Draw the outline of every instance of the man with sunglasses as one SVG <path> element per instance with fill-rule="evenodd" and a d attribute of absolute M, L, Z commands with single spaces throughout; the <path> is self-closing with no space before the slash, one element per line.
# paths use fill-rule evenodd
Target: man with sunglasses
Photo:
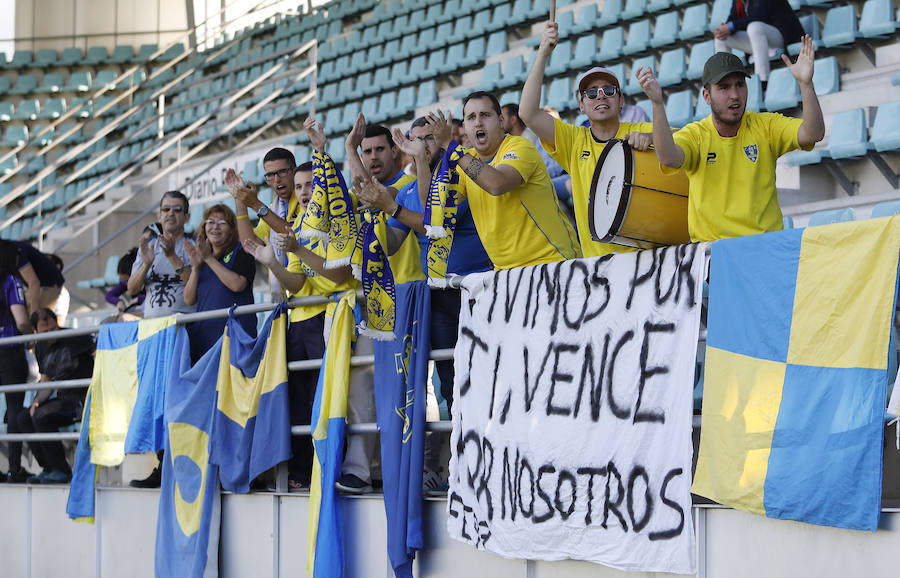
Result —
<path fill-rule="evenodd" d="M 195 311 L 195 307 L 186 305 L 183 297 L 185 285 L 190 276 L 190 260 L 184 248 L 185 241 L 184 226 L 189 217 L 189 205 L 187 197 L 179 191 L 167 191 L 162 197 L 157 219 L 161 226 L 161 234 L 155 238 L 141 237 L 138 254 L 133 265 L 127 285 L 129 294 L 138 295 L 145 288 L 144 317 L 159 317 L 177 313 L 187 313 Z"/>
<path fill-rule="evenodd" d="M 651 144 L 652 123 L 620 123 L 619 116 L 624 104 L 619 81 L 608 68 L 592 67 L 578 78 L 576 97 L 580 111 L 588 117 L 589 126 L 575 126 L 555 118 L 540 108 L 540 98 L 545 66 L 558 42 L 558 24 L 547 21 L 533 65 L 522 91 L 518 115 L 538 136 L 547 152 L 571 175 L 572 194 L 579 240 L 585 257 L 632 250 L 619 245 L 595 242 L 591 237 L 588 222 L 588 196 L 595 169 L 607 142 L 614 138 L 624 140 L 636 150 L 645 151 Z"/>

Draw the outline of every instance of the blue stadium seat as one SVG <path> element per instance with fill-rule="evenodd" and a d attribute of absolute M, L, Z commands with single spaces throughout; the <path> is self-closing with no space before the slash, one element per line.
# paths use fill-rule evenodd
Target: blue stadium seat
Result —
<path fill-rule="evenodd" d="M 627 55 L 639 53 L 647 50 L 650 41 L 651 33 L 651 24 L 649 19 L 645 19 L 633 23 L 629 25 L 627 40 L 623 48 L 622 52 Z"/>
<path fill-rule="evenodd" d="M 82 64 L 90 66 L 107 63 L 109 56 L 106 48 L 102 46 L 89 47 Z"/>
<path fill-rule="evenodd" d="M 368 50 L 360 50 L 353 53 L 350 60 L 350 64 L 348 70 L 344 72 L 351 75 L 354 74 L 358 71 L 368 70 L 369 69 L 366 65 L 366 59 L 368 54 Z M 378 70 L 376 70 L 376 75 L 377 77 Z"/>
<path fill-rule="evenodd" d="M 52 93 L 59 92 L 65 83 L 62 73 L 48 73 L 43 76 L 37 92 L 42 93 Z"/>
<path fill-rule="evenodd" d="M 872 210 L 871 218 L 879 218 L 892 216 L 900 214 L 900 201 L 883 201 L 885 202 L 880 202 L 875 205 Z"/>
<path fill-rule="evenodd" d="M 663 53 L 660 58 L 660 67 L 658 81 L 661 87 L 676 85 L 682 82 L 685 76 L 686 62 L 685 48 L 678 48 Z"/>
<path fill-rule="evenodd" d="M 13 57 L 7 64 L 7 68 L 16 69 L 26 68 L 31 66 L 33 61 L 33 56 L 31 50 L 15 50 Z"/>
<path fill-rule="evenodd" d="M 878 108 L 872 127 L 870 143 L 876 151 L 883 152 L 900 150 L 900 101 L 896 101 L 881 104 Z"/>
<path fill-rule="evenodd" d="M 698 97 L 693 119 L 695 121 L 701 120 L 710 114 L 711 111 L 709 106 L 706 102 L 701 93 Z"/>
<path fill-rule="evenodd" d="M 466 46 L 465 55 L 462 61 L 462 66 L 465 68 L 470 68 L 482 64 L 485 59 L 485 41 L 484 37 L 477 37 L 470 40 Z"/>
<path fill-rule="evenodd" d="M 0 146 L 9 147 L 16 147 L 25 144 L 28 140 L 29 136 L 29 132 L 27 127 L 23 125 L 14 125 L 7 128 L 3 138 L 0 142 Z"/>
<path fill-rule="evenodd" d="M 2 101 L 0 104 L 0 122 L 8 122 L 11 120 L 14 113 L 13 104 L 7 101 Z"/>
<path fill-rule="evenodd" d="M 505 30 L 501 30 L 490 34 L 488 38 L 487 46 L 485 56 L 490 57 L 507 51 L 507 39 Z"/>
<path fill-rule="evenodd" d="M 98 90 L 101 88 L 108 86 L 114 87 L 116 78 L 120 75 L 116 70 L 106 69 L 98 72 L 92 83 L 92 90 Z"/>
<path fill-rule="evenodd" d="M 158 51 L 158 44 L 142 44 L 139 48 L 138 52 L 135 56 L 133 62 L 139 63 L 147 61 L 154 53 Z"/>
<path fill-rule="evenodd" d="M 653 107 L 652 102 L 648 99 L 645 99 L 636 101 L 635 106 L 636 106 L 644 111 L 652 123 L 653 115 Z"/>
<path fill-rule="evenodd" d="M 471 16 L 463 16 L 456 19 L 453 31 L 447 39 L 448 43 L 454 43 L 463 42 L 469 38 L 473 25 Z"/>
<path fill-rule="evenodd" d="M 432 80 L 423 84 L 419 87 L 417 103 L 417 107 L 421 107 L 430 106 L 436 103 L 438 99 L 438 95 L 435 82 L 436 81 Z"/>
<path fill-rule="evenodd" d="M 656 18 L 655 25 L 651 41 L 651 46 L 656 48 L 668 45 L 674 43 L 678 39 L 679 29 L 679 14 L 677 10 L 673 10 L 662 14 Z"/>
<path fill-rule="evenodd" d="M 11 86 L 11 82 L 10 77 L 6 76 L 0 76 L 0 95 L 5 94 L 10 92 Z"/>
<path fill-rule="evenodd" d="M 400 89 L 398 93 L 396 108 L 398 116 L 406 117 L 414 111 L 416 106 L 416 91 L 414 86 L 408 86 Z"/>
<path fill-rule="evenodd" d="M 771 71 L 765 96 L 765 106 L 767 111 L 778 111 L 793 108 L 799 104 L 801 99 L 800 87 L 788 68 L 779 68 Z"/>
<path fill-rule="evenodd" d="M 34 61 L 35 65 L 39 67 L 48 68 L 56 65 L 58 60 L 58 55 L 56 50 L 50 49 L 42 49 L 37 52 Z"/>
<path fill-rule="evenodd" d="M 47 119 L 54 119 L 58 118 L 64 114 L 66 109 L 66 102 L 64 98 L 53 98 L 47 100 L 44 104 L 38 118 Z"/>
<path fill-rule="evenodd" d="M 643 15 L 647 10 L 647 0 L 626 0 L 625 6 L 619 15 L 619 19 L 625 21 L 635 19 Z"/>
<path fill-rule="evenodd" d="M 11 173 L 16 170 L 18 166 L 17 157 L 14 155 L 9 157 L 5 161 L 0 162 L 0 175 L 6 175 Z"/>
<path fill-rule="evenodd" d="M 381 123 L 394 116 L 396 107 L 396 93 L 393 91 L 388 91 L 381 94 L 378 100 L 378 106 L 376 112 L 372 118 L 372 122 Z"/>
<path fill-rule="evenodd" d="M 502 78 L 502 70 L 500 62 L 492 62 L 486 64 L 482 70 L 481 80 L 476 90 L 482 90 L 490 92 L 494 90 L 497 86 L 497 81 Z M 459 99 L 461 99 L 471 91 L 463 90 L 458 95 L 454 95 Z"/>
<path fill-rule="evenodd" d="M 672 4 L 672 0 L 649 0 L 647 7 L 647 13 L 656 13 L 661 12 L 668 9 Z"/>
<path fill-rule="evenodd" d="M 678 36 L 682 40 L 689 40 L 695 38 L 701 37 L 706 33 L 708 20 L 707 9 L 707 4 L 704 3 L 691 6 L 685 9 L 680 31 Z"/>
<path fill-rule="evenodd" d="M 694 114 L 693 97 L 693 93 L 690 89 L 685 91 L 675 92 L 669 95 L 666 105 L 666 115 L 670 126 L 680 128 L 691 122 Z"/>
<path fill-rule="evenodd" d="M 58 65 L 66 67 L 81 63 L 83 56 L 82 49 L 75 47 L 70 47 L 62 50 L 61 56 Z"/>
<path fill-rule="evenodd" d="M 471 35 L 482 35 L 487 33 L 490 31 L 491 11 L 489 7 L 485 9 L 477 11 L 472 20 Z"/>
<path fill-rule="evenodd" d="M 497 30 L 506 29 L 511 19 L 511 4 L 507 3 L 504 3 L 497 6 L 494 10 L 489 29 L 492 30 Z"/>
<path fill-rule="evenodd" d="M 408 73 L 408 66 L 407 61 L 401 61 L 396 63 L 395 63 L 391 69 L 391 73 L 386 85 L 389 88 L 393 89 L 403 84 L 403 79 L 407 77 Z"/>
<path fill-rule="evenodd" d="M 711 10 L 710 15 L 708 28 L 711 32 L 719 25 L 725 23 L 728 19 L 733 0 L 714 0 Z"/>
<path fill-rule="evenodd" d="M 794 222 L 792 217 L 790 216 L 783 216 L 783 229 L 786 230 L 793 229 L 794 227 Z"/>
<path fill-rule="evenodd" d="M 506 60 L 503 66 L 503 76 L 497 79 L 494 85 L 494 90 L 505 88 L 515 85 L 520 84 L 527 74 L 523 55 L 517 55 Z"/>
<path fill-rule="evenodd" d="M 577 41 L 575 47 L 575 53 L 570 65 L 575 69 L 584 69 L 592 65 L 594 62 L 598 52 L 597 37 L 593 32 L 580 37 Z M 604 59 L 600 58 L 601 62 Z"/>
<path fill-rule="evenodd" d="M 598 15 L 597 4 L 591 3 L 581 7 L 578 11 L 572 31 L 573 34 L 578 35 L 585 33 L 594 28 L 594 24 L 598 19 Z"/>
<path fill-rule="evenodd" d="M 859 31 L 861 36 L 868 38 L 886 37 L 892 35 L 896 29 L 896 25 L 893 7 L 891 0 L 867 0 L 863 7 L 859 25 Z"/>
<path fill-rule="evenodd" d="M 855 109 L 834 114 L 827 149 L 832 158 L 851 158 L 865 155 L 867 148 L 867 129 L 865 119 L 865 113 L 863 109 Z"/>
<path fill-rule="evenodd" d="M 564 41 L 559 43 L 551 55 L 549 62 L 545 70 L 546 76 L 554 76 L 562 74 L 568 70 L 572 56 L 572 45 L 570 41 Z"/>
<path fill-rule="evenodd" d="M 641 88 L 635 75 L 635 72 L 641 67 L 650 67 L 655 77 L 657 73 L 655 58 L 652 54 L 641 58 L 636 59 L 632 62 L 630 74 L 628 76 L 627 83 L 624 83 L 623 90 L 626 95 L 644 94 Z M 623 82 L 624 78 L 619 81 Z"/>
<path fill-rule="evenodd" d="M 846 208 L 829 210 L 817 211 L 810 216 L 807 226 L 818 226 L 844 222 L 854 221 L 856 216 L 853 208 L 848 207 Z"/>
<path fill-rule="evenodd" d="M 177 57 L 184 53 L 185 49 L 184 45 L 179 43 L 170 46 L 158 59 L 165 62 L 173 60 Z"/>
<path fill-rule="evenodd" d="M 821 38 L 819 22 L 815 13 L 814 13 L 803 16 L 799 16 L 800 23 L 804 30 L 811 38 L 813 40 L 814 48 L 818 48 L 821 44 Z M 787 53 L 795 56 L 799 54 L 802 45 L 800 41 L 787 46 Z"/>
<path fill-rule="evenodd" d="M 39 101 L 35 99 L 27 99 L 19 102 L 12 117 L 12 120 L 33 120 L 37 119 L 40 112 L 40 108 Z"/>
<path fill-rule="evenodd" d="M 840 71 L 837 57 L 831 56 L 821 59 L 817 59 L 814 64 L 814 73 L 813 82 L 816 94 L 821 96 L 838 92 L 840 89 Z"/>
<path fill-rule="evenodd" d="M 442 48 L 437 50 L 432 50 L 428 57 L 428 69 L 432 75 L 443 70 L 445 65 L 445 52 Z"/>
<path fill-rule="evenodd" d="M 22 74 L 17 77 L 14 87 L 9 92 L 9 94 L 23 95 L 35 92 L 38 86 L 38 82 L 35 76 L 28 74 Z"/>
<path fill-rule="evenodd" d="M 425 77 L 424 75 L 428 74 L 427 63 L 427 58 L 423 53 L 411 59 L 409 69 L 407 76 L 404 80 L 404 84 L 417 81 Z"/>
<path fill-rule="evenodd" d="M 84 71 L 82 72 L 74 72 L 70 74 L 68 81 L 62 90 L 72 92 L 85 92 L 90 90 L 92 82 L 91 72 Z"/>
<path fill-rule="evenodd" d="M 763 98 L 761 81 L 758 75 L 753 75 L 747 79 L 748 93 L 746 109 L 758 112 L 763 109 Z"/>
<path fill-rule="evenodd" d="M 620 63 L 607 67 L 619 81 L 621 86 L 626 83 L 628 76 L 625 63 Z"/>
<path fill-rule="evenodd" d="M 547 95 L 547 104 L 552 107 L 562 112 L 570 110 L 576 106 L 576 102 L 572 97 L 572 83 L 569 77 L 564 77 L 553 80 L 550 85 Z"/>
<path fill-rule="evenodd" d="M 600 50 L 596 57 L 597 61 L 604 63 L 617 60 L 620 56 L 624 43 L 624 28 L 620 27 L 607 28 L 603 33 L 601 40 Z"/>
<path fill-rule="evenodd" d="M 112 54 L 109 59 L 109 63 L 120 64 L 130 63 L 135 56 L 133 47 L 130 45 L 118 45 L 115 46 Z"/>
<path fill-rule="evenodd" d="M 377 46 L 373 48 L 373 51 L 370 51 L 370 61 L 373 66 L 384 66 L 389 64 L 397 57 L 400 52 L 400 39 L 394 39 L 389 41 L 384 46 Z"/>
<path fill-rule="evenodd" d="M 533 4 L 527 14 L 529 20 L 536 19 L 541 19 L 546 20 L 549 13 L 549 0 L 533 0 Z"/>
<path fill-rule="evenodd" d="M 857 23 L 856 10 L 855 5 L 851 5 L 835 7 L 828 10 L 822 35 L 822 43 L 827 47 L 847 46 L 854 43 L 857 36 Z"/>
<path fill-rule="evenodd" d="M 604 0 L 603 8 L 599 20 L 594 23 L 596 29 L 602 28 L 615 23 L 620 20 L 622 9 L 622 0 Z"/>

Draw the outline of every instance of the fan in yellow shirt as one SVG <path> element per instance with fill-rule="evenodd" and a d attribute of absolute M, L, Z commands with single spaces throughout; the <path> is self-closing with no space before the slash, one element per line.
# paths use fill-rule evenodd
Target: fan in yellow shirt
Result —
<path fill-rule="evenodd" d="M 650 123 L 620 123 L 619 115 L 625 103 L 619 81 L 609 69 L 594 66 L 579 77 L 576 97 L 580 111 L 588 117 L 590 127 L 571 125 L 555 118 L 540 108 L 540 98 L 545 66 L 558 42 L 558 23 L 547 22 L 533 65 L 522 91 L 519 116 L 539 138 L 544 148 L 571 175 L 572 193 L 578 235 L 585 258 L 615 252 L 623 252 L 635 249 L 615 244 L 602 243 L 592 239 L 588 221 L 588 197 L 597 163 L 608 141 L 615 138 L 627 141 L 636 150 L 647 150 L 652 142 L 650 134 L 654 125 Z"/>
<path fill-rule="evenodd" d="M 711 114 L 700 121 L 688 125 L 673 135 L 668 130 L 663 94 L 650 69 L 638 68 L 636 76 L 653 104 L 655 151 L 664 170 L 683 168 L 690 180 L 688 223 L 691 239 L 696 242 L 781 230 L 783 222 L 775 184 L 775 166 L 777 157 L 797 148 L 810 149 L 824 137 L 825 128 L 819 103 L 813 87 L 814 51 L 810 36 L 804 36 L 798 61 L 792 64 L 786 55 L 783 59 L 800 86 L 803 106 L 802 120 L 785 117 L 779 114 L 745 111 L 747 97 L 746 72 L 740 60 L 729 52 L 716 53 L 706 62 L 702 76 L 703 88 L 702 96 L 710 106 Z"/>
<path fill-rule="evenodd" d="M 501 109 L 495 96 L 478 90 L 465 98 L 463 105 L 463 127 L 475 149 L 464 152 L 454 143 L 451 147 L 450 126 L 442 119 L 435 127 L 435 137 L 442 148 L 460 151 L 455 170 L 460 174 L 459 192 L 466 198 L 481 241 L 496 270 L 547 263 L 581 257 L 581 248 L 574 230 L 562 211 L 545 166 L 536 148 L 525 138 L 504 134 Z"/>

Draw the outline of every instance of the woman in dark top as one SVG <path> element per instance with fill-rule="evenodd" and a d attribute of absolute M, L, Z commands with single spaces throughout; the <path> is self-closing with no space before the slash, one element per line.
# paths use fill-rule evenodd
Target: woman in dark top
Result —
<path fill-rule="evenodd" d="M 226 308 L 235 305 L 253 304 L 252 286 L 255 275 L 255 260 L 243 250 L 239 242 L 235 213 L 222 203 L 206 208 L 196 246 L 187 242 L 185 247 L 192 264 L 191 274 L 184 290 L 184 302 L 189 305 L 197 304 L 197 312 Z M 192 360 L 196 361 L 215 344 L 223 332 L 226 321 L 225 317 L 193 323 L 189 329 Z M 256 314 L 238 316 L 238 320 L 249 335 L 256 336 Z"/>
<path fill-rule="evenodd" d="M 18 262 L 19 252 L 17 246 L 10 241 L 0 240 L 0 305 L 0 337 L 10 337 L 32 332 L 26 307 L 24 284 L 18 272 Z M 20 384 L 26 382 L 28 375 L 28 367 L 23 343 L 0 346 L 0 385 Z M 30 475 L 21 468 L 22 442 L 9 442 L 9 476 L 0 475 L 0 481 L 23 483 Z M 12 433 L 19 433 L 17 416 L 23 410 L 24 392 L 5 393 L 7 412 L 7 432 Z"/>

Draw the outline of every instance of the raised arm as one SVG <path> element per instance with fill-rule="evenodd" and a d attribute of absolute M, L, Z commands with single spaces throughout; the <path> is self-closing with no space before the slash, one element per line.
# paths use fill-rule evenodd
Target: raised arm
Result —
<path fill-rule="evenodd" d="M 667 119 L 662 90 L 649 67 L 639 67 L 635 74 L 644 92 L 652 102 L 653 108 L 653 131 L 652 136 L 656 154 L 660 163 L 671 168 L 680 168 L 684 162 L 684 152 L 674 141 Z"/>
<path fill-rule="evenodd" d="M 821 108 L 812 82 L 814 70 L 814 46 L 810 35 L 803 35 L 801 50 L 796 63 L 791 63 L 789 57 L 785 54 L 781 55 L 783 60 L 800 86 L 802 101 L 802 115 L 803 121 L 798 132 L 798 142 L 801 147 L 807 148 L 822 140 L 825 135 L 825 128 Z"/>
<path fill-rule="evenodd" d="M 242 242 L 255 235 L 248 219 L 247 208 L 251 208 L 258 213 L 264 205 L 258 198 L 258 190 L 254 183 L 246 183 L 237 175 L 233 169 L 227 169 L 225 177 L 225 185 L 236 201 L 236 213 L 238 217 L 238 233 Z M 271 229 L 279 233 L 291 232 L 291 225 L 271 210 L 261 218 L 268 224 Z"/>
<path fill-rule="evenodd" d="M 557 22 L 547 22 L 543 31 L 540 44 L 531 70 L 523 87 L 519 110 L 519 118 L 543 141 L 555 149 L 555 126 L 553 117 L 540 108 L 541 91 L 546 64 L 558 42 L 559 36 Z"/>
<path fill-rule="evenodd" d="M 345 140 L 345 149 L 347 162 L 353 179 L 358 177 L 368 179 L 369 175 L 363 164 L 359 154 L 359 148 L 365 135 L 366 127 L 366 122 L 363 114 L 359 113 L 355 122 L 351 130 L 348 134 Z"/>

